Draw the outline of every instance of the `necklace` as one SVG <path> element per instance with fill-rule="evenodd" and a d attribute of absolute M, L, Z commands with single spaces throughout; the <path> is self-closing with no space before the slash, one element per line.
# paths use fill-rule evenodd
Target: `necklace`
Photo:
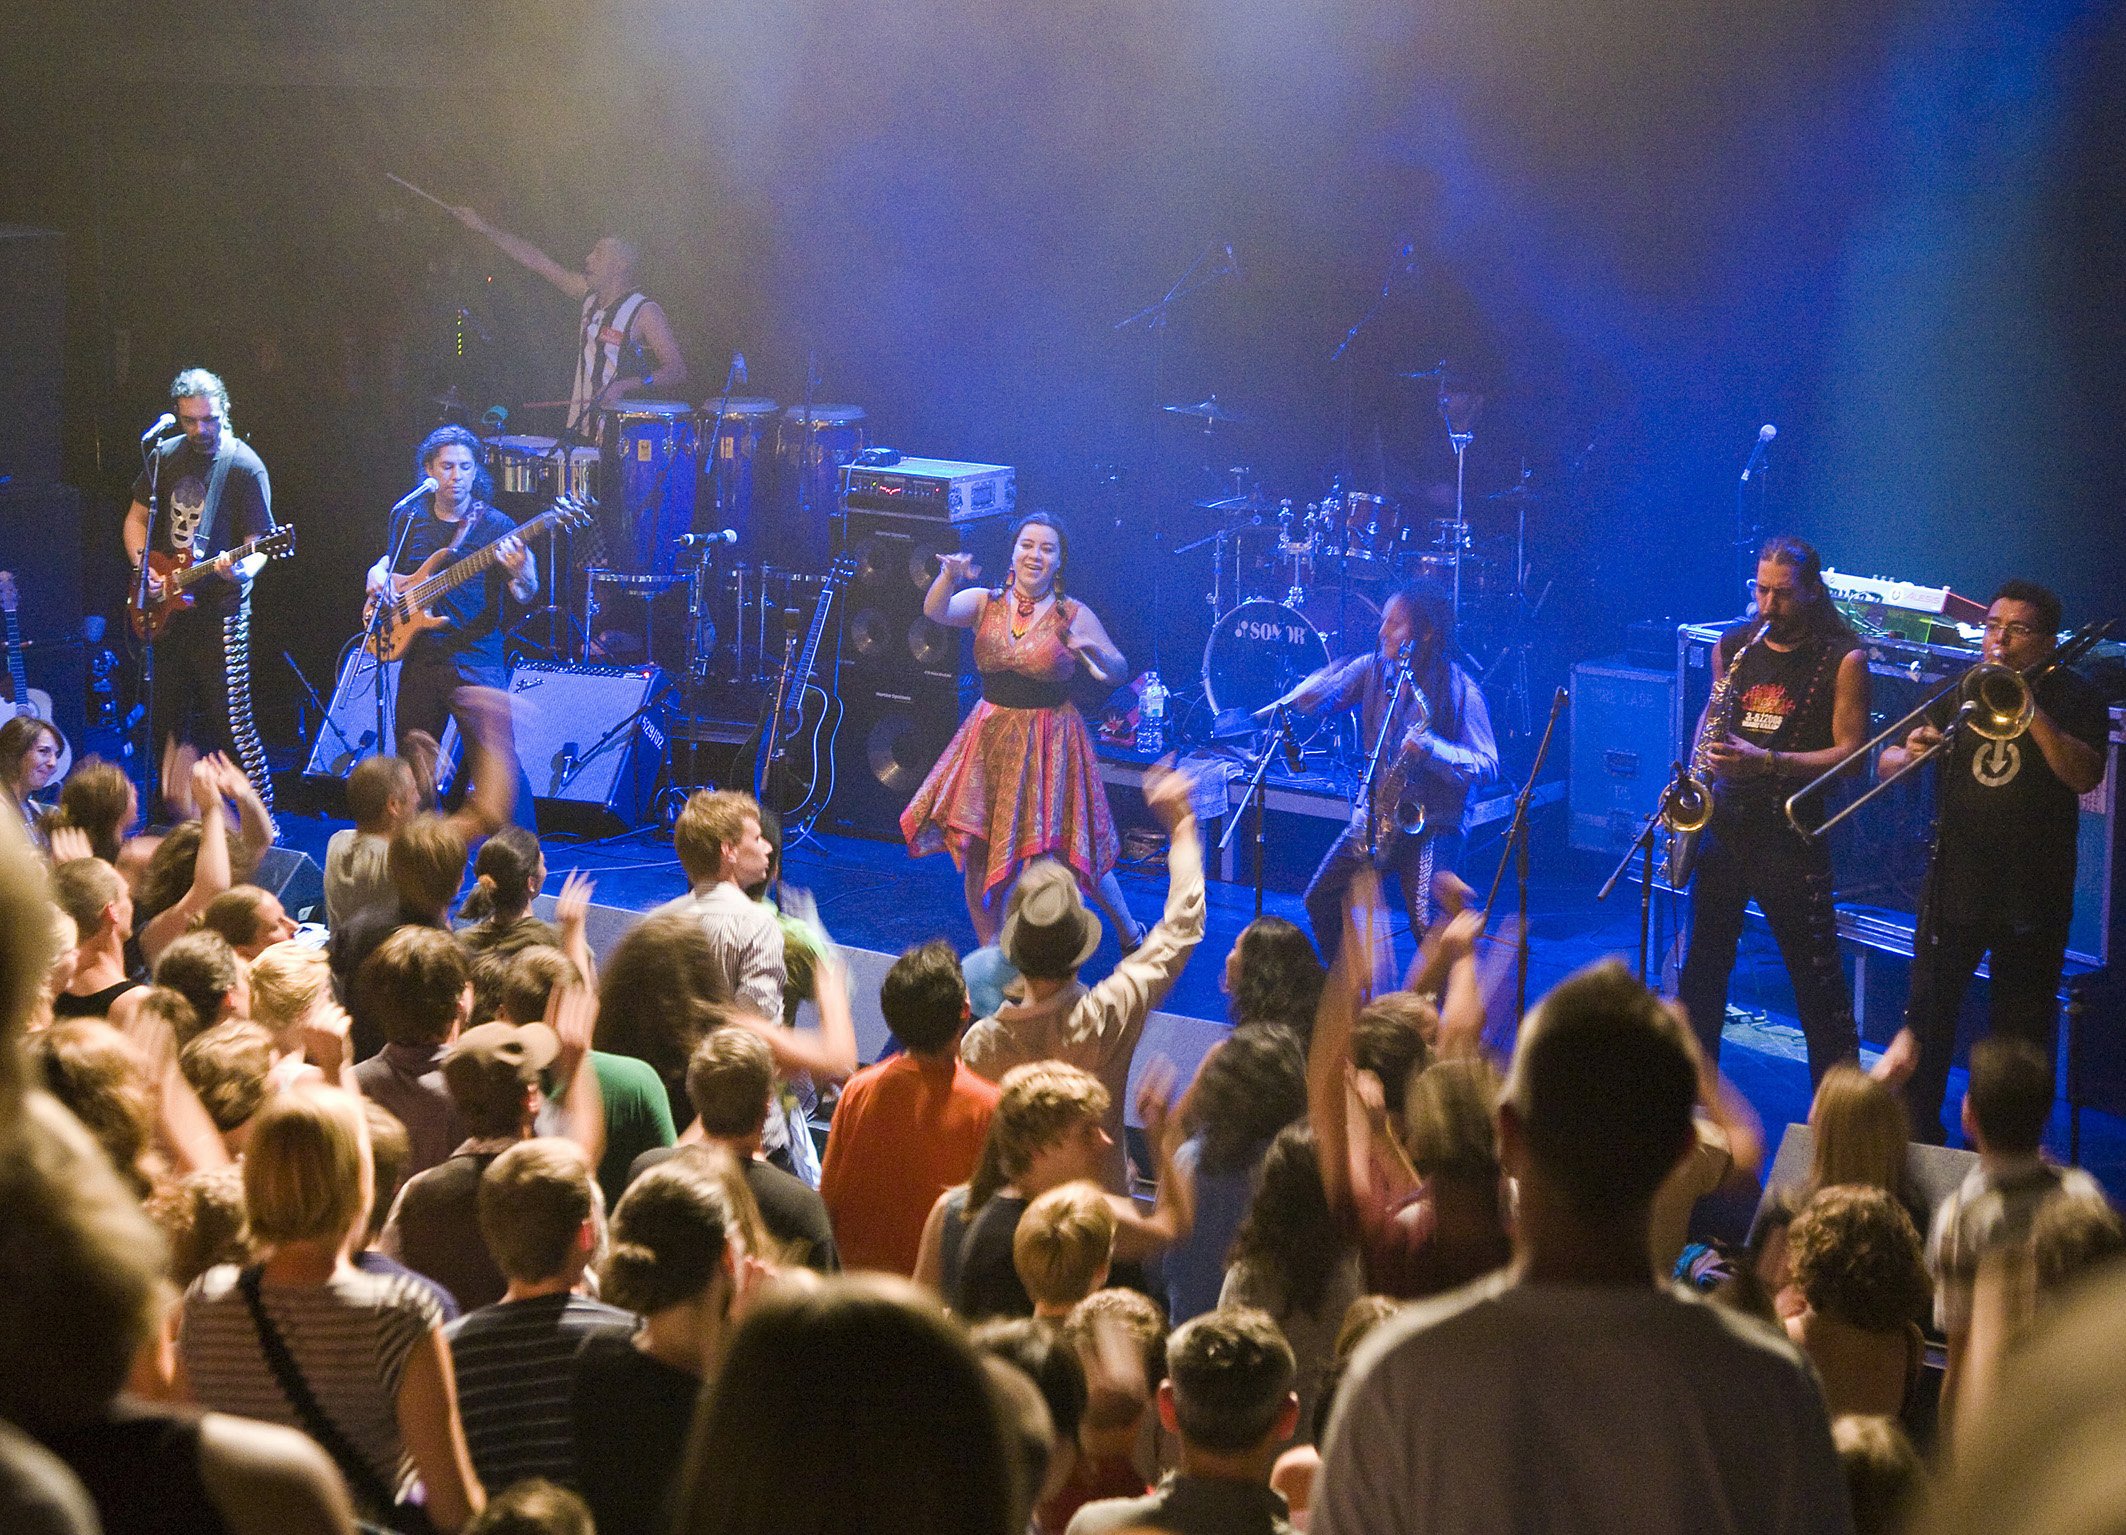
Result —
<path fill-rule="evenodd" d="M 1027 596 L 1014 582 L 1013 588 L 1016 618 L 1009 624 L 1013 639 L 1023 638 L 1030 630 L 1034 615 L 1041 599 Z"/>

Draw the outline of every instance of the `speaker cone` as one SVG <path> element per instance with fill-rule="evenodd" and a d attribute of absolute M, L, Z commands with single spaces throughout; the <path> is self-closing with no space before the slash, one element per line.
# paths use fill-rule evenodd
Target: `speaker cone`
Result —
<path fill-rule="evenodd" d="M 948 627 L 919 616 L 910 625 L 907 632 L 907 644 L 910 653 L 919 665 L 929 669 L 938 668 L 957 657 L 957 634 Z"/>

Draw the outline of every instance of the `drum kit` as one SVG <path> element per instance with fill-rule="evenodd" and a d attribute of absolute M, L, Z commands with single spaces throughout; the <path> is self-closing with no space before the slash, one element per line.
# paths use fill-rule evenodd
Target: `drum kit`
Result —
<path fill-rule="evenodd" d="M 482 440 L 500 508 L 520 518 L 563 494 L 597 504 L 596 528 L 583 562 L 558 539 L 550 545 L 544 583 L 548 604 L 517 626 L 516 639 L 554 660 L 609 659 L 608 618 L 633 632 L 615 606 L 628 599 L 642 601 L 640 629 L 646 660 L 685 671 L 692 679 L 751 684 L 773 679 L 781 656 L 769 633 L 791 607 L 807 606 L 818 577 L 799 572 L 823 567 L 837 473 L 867 447 L 866 412 L 850 404 L 780 407 L 774 399 L 722 396 L 698 406 L 682 401 L 631 399 L 607 412 L 614 454 L 568 437 L 495 433 Z M 683 655 L 659 652 L 657 620 L 663 612 L 680 624 Z M 581 595 L 581 619 L 564 604 Z"/>

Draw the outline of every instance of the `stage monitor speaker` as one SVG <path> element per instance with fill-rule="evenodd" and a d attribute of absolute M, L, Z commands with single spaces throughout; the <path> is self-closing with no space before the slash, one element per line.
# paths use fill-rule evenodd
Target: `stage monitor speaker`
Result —
<path fill-rule="evenodd" d="M 1574 664 L 1571 673 L 1570 746 L 1570 847 L 1600 852 L 1621 853 L 1655 807 L 1672 773 L 1671 722 L 1677 677 L 1672 673 L 1633 667 L 1620 657 Z"/>
<path fill-rule="evenodd" d="M 83 613 L 82 538 L 82 494 L 72 487 L 57 485 L 24 488 L 20 482 L 0 482 L 0 557 L 0 569 L 13 574 L 18 597 L 18 622 L 22 635 L 29 640 L 74 640 L 80 638 Z M 115 542 L 116 512 L 108 533 Z"/>
<path fill-rule="evenodd" d="M 513 670 L 510 681 L 517 755 L 542 807 L 574 806 L 611 818 L 628 828 L 647 824 L 652 815 L 652 795 L 667 744 L 663 714 L 670 682 L 660 667 L 623 668 L 523 662 Z M 553 815 L 557 825 L 567 817 L 562 811 Z"/>
<path fill-rule="evenodd" d="M 8 424 L 0 436 L 0 484 L 16 489 L 56 486 L 61 474 L 61 397 L 63 345 L 65 336 L 64 237 L 57 232 L 0 223 L 0 312 L 7 320 L 0 332 L 0 419 Z"/>
<path fill-rule="evenodd" d="M 290 916 L 301 922 L 324 923 L 324 887 L 322 870 L 313 858 L 297 849 L 276 846 L 268 848 L 248 882 L 273 893 Z"/>
<path fill-rule="evenodd" d="M 345 779 L 360 760 L 396 749 L 395 701 L 402 662 L 382 663 L 383 733 L 379 738 L 377 701 L 378 663 L 357 649 L 343 660 L 326 715 L 315 732 L 302 774 L 309 779 Z M 441 763 L 455 763 L 460 743 L 456 721 L 448 721 L 441 743 Z M 445 788 L 452 771 L 447 765 L 439 770 Z"/>

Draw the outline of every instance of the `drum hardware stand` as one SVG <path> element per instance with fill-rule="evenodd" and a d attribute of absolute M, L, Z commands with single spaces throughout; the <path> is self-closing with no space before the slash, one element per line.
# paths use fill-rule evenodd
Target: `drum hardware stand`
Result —
<path fill-rule="evenodd" d="M 374 649 L 379 625 L 386 610 L 387 598 L 391 596 L 390 577 L 394 573 L 417 514 L 410 504 L 418 500 L 419 491 L 400 504 L 408 507 L 408 515 L 386 560 L 387 582 L 370 614 L 356 654 L 368 654 L 374 664 L 374 693 L 378 750 L 383 754 L 396 754 L 397 745 L 386 718 L 385 660 Z"/>
<path fill-rule="evenodd" d="M 1262 733 L 1260 749 L 1250 769 L 1248 788 L 1244 803 L 1252 803 L 1254 827 L 1253 844 L 1255 917 L 1263 915 L 1265 884 L 1266 773 L 1273 758 L 1281 747 L 1292 761 L 1303 763 L 1304 755 L 1291 721 L 1289 708 L 1281 703 L 1275 710 L 1272 728 Z M 1228 848 L 1242 821 L 1241 815 L 1232 815 L 1218 845 L 1221 854 Z"/>
<path fill-rule="evenodd" d="M 1663 826 L 1672 804 L 1687 780 L 1685 766 L 1677 761 L 1672 768 L 1672 778 L 1614 870 L 1595 897 L 1598 902 L 1605 900 L 1636 858 L 1642 858 L 1639 951 L 1639 979 L 1643 986 L 1648 980 L 1652 896 L 1654 885 L 1654 840 L 1657 830 Z"/>
<path fill-rule="evenodd" d="M 142 637 L 139 676 L 139 706 L 144 745 L 138 760 L 141 783 L 140 802 L 145 808 L 160 805 L 160 760 L 155 737 L 155 638 L 151 627 Z M 143 463 L 150 476 L 150 511 L 139 569 L 136 574 L 134 599 L 138 612 L 148 611 L 149 560 L 156 517 L 161 514 L 160 473 L 163 461 L 156 432 L 152 430 L 142 442 Z"/>
<path fill-rule="evenodd" d="M 560 572 L 564 564 L 574 579 L 573 526 L 564 522 L 549 535 L 545 552 L 547 567 L 544 589 L 545 605 L 524 614 L 509 630 L 506 638 L 518 641 L 547 658 L 562 664 L 581 659 L 588 646 L 588 629 L 578 621 L 572 607 L 563 604 Z M 570 451 L 574 445 L 597 447 L 574 428 L 564 425 L 549 456 L 558 495 L 569 492 Z M 545 621 L 543 642 L 520 633 L 539 619 Z M 568 546 L 565 562 L 558 546 L 565 538 Z M 535 562 L 540 557 L 536 551 L 531 555 Z"/>
<path fill-rule="evenodd" d="M 346 748 L 350 761 L 360 753 L 360 743 L 351 740 L 332 717 L 330 711 L 290 653 L 284 649 L 283 659 L 302 687 L 311 708 L 315 709 L 321 722 L 315 739 L 311 739 L 299 720 L 299 736 L 306 740 L 305 760 L 315 752 L 316 744 L 328 728 Z M 379 752 L 384 751 L 380 741 Z"/>
<path fill-rule="evenodd" d="M 1528 903 L 1531 829 L 1529 819 L 1532 796 L 1553 738 L 1555 727 L 1567 703 L 1568 691 L 1560 686 L 1555 693 L 1546 727 L 1526 780 L 1516 798 L 1514 816 L 1508 828 L 1498 868 L 1483 907 L 1488 920 L 1510 857 L 1516 869 L 1518 926 L 1516 938 L 1517 958 L 1517 984 L 1515 1018 L 1526 1016 L 1529 966 Z M 1642 980 L 1646 963 L 1644 926 L 1642 922 Z"/>
<path fill-rule="evenodd" d="M 1472 391 L 1450 389 L 1444 360 L 1437 371 L 1439 382 L 1439 409 L 1455 454 L 1457 467 L 1453 553 L 1452 610 L 1458 626 L 1462 610 L 1462 571 L 1468 538 L 1464 496 L 1466 451 L 1473 441 L 1475 423 L 1483 403 L 1483 396 Z"/>

